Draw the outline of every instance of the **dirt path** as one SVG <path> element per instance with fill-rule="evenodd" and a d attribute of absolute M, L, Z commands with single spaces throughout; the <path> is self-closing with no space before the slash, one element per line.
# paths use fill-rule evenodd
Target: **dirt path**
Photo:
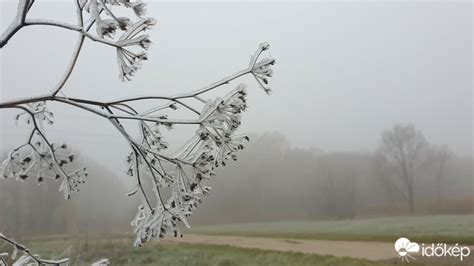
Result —
<path fill-rule="evenodd" d="M 171 239 L 173 241 L 185 243 L 215 244 L 218 245 L 229 245 L 237 247 L 261 249 L 270 250 L 299 252 L 322 255 L 344 256 L 356 258 L 360 258 L 372 260 L 382 260 L 397 257 L 392 243 L 383 242 L 361 241 L 341 241 L 319 240 L 286 239 L 268 238 L 249 237 L 227 236 L 214 236 L 186 234 L 183 238 Z"/>

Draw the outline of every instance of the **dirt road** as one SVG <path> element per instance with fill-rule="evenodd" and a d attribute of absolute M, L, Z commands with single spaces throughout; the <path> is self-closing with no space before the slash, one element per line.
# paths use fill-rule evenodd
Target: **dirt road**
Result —
<path fill-rule="evenodd" d="M 229 245 L 237 247 L 261 249 L 270 250 L 299 252 L 323 255 L 343 256 L 373 260 L 382 260 L 397 257 L 393 244 L 385 242 L 359 241 L 341 241 L 319 240 L 286 239 L 268 238 L 249 237 L 227 236 L 215 236 L 186 234 L 183 238 L 170 239 L 174 241 L 185 243 L 215 244 L 220 245 Z"/>

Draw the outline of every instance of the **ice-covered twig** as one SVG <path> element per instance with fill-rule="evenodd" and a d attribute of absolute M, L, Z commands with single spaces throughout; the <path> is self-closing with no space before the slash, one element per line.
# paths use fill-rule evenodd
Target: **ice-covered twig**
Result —
<path fill-rule="evenodd" d="M 14 35 L 21 29 L 28 26 L 48 26 L 61 28 L 79 33 L 78 40 L 72 54 L 70 62 L 63 76 L 56 87 L 52 91 L 52 95 L 56 95 L 62 88 L 68 79 L 76 63 L 85 38 L 116 48 L 120 79 L 129 81 L 136 71 L 140 68 L 143 61 L 148 60 L 148 55 L 144 52 L 152 45 L 147 35 L 142 33 L 155 25 L 155 20 L 151 18 L 143 18 L 145 12 L 144 3 L 139 0 L 132 1 L 128 0 L 115 0 L 111 1 L 95 0 L 76 0 L 77 20 L 78 21 L 76 25 L 48 19 L 31 19 L 27 18 L 27 14 L 35 0 L 20 0 L 17 9 L 17 14 L 10 25 L 3 33 L 0 37 L 0 48 L 3 48 Z M 139 20 L 135 21 L 128 17 L 116 17 L 108 6 L 115 6 L 133 10 Z M 94 24 L 96 29 L 96 35 L 88 32 Z M 90 18 L 88 23 L 84 23 L 84 14 L 88 14 Z M 124 32 L 119 38 L 113 38 L 118 31 Z M 109 18 L 104 18 L 104 13 Z"/>
<path fill-rule="evenodd" d="M 34 2 L 33 0 L 19 0 L 18 3 L 17 9 L 17 13 L 15 17 L 11 23 L 8 27 L 0 37 L 0 48 L 3 48 L 7 43 L 24 25 L 25 20 L 28 12 Z"/>
<path fill-rule="evenodd" d="M 107 259 L 100 259 L 100 260 L 95 262 L 90 265 L 93 266 L 100 266 L 109 265 L 110 263 L 111 262 Z"/>
<path fill-rule="evenodd" d="M 0 254 L 0 262 L 2 262 L 7 266 L 8 255 L 13 262 L 14 260 L 13 265 L 30 265 L 31 263 L 39 265 L 67 265 L 70 259 L 49 260 L 40 258 L 40 255 L 34 254 L 27 248 L 23 245 L 17 242 L 12 239 L 7 237 L 0 232 L 0 240 L 5 242 L 12 247 L 13 247 L 13 251 L 11 255 L 7 253 Z M 22 252 L 24 255 L 17 258 L 18 252 Z M 1 256 L 6 254 L 6 256 Z"/>
<path fill-rule="evenodd" d="M 87 173 L 85 168 L 69 171 L 65 170 L 65 165 L 74 161 L 76 155 L 69 153 L 65 153 L 67 149 L 67 144 L 55 145 L 48 140 L 45 134 L 44 123 L 53 124 L 53 113 L 47 109 L 44 102 L 32 103 L 25 106 L 21 105 L 15 107 L 25 112 L 16 115 L 15 119 L 18 120 L 25 115 L 25 121 L 30 127 L 30 132 L 25 143 L 15 148 L 9 153 L 7 158 L 2 164 L 0 168 L 1 178 L 5 179 L 12 177 L 22 181 L 26 180 L 32 177 L 36 178 L 36 182 L 40 184 L 47 178 L 54 180 L 63 179 L 60 189 L 64 194 L 65 198 L 69 199 L 72 191 L 79 191 L 78 185 L 83 183 Z"/>

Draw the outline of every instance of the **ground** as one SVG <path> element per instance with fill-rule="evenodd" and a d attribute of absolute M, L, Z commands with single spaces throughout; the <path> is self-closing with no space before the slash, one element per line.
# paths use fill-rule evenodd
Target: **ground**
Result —
<path fill-rule="evenodd" d="M 392 248 L 395 239 L 404 235 L 413 241 L 426 242 L 458 242 L 462 244 L 472 244 L 474 237 L 474 215 L 458 215 L 456 216 L 430 216 L 364 219 L 343 221 L 257 223 L 199 227 L 187 232 L 184 238 L 149 243 L 140 249 L 132 247 L 133 238 L 129 235 L 117 235 L 71 236 L 41 237 L 24 239 L 31 249 L 47 257 L 70 257 L 73 265 L 83 265 L 105 257 L 110 259 L 113 265 L 403 265 Z M 451 258 L 441 258 L 428 259 L 419 257 L 409 265 L 474 265 L 474 251 L 463 263 Z"/>
<path fill-rule="evenodd" d="M 362 260 L 347 258 L 341 258 L 330 256 L 321 256 L 317 255 L 292 252 L 263 251 L 255 249 L 249 249 L 218 245 L 192 244 L 177 243 L 169 241 L 165 241 L 158 243 L 152 243 L 141 248 L 135 248 L 131 247 L 131 238 L 116 238 L 103 241 L 94 241 L 94 243 L 89 243 L 87 247 L 84 242 L 76 242 L 69 246 L 69 248 L 63 255 L 69 256 L 72 260 L 72 265 L 86 265 L 91 262 L 105 257 L 109 258 L 113 265 L 193 265 L 280 265 L 284 266 L 289 265 L 382 265 L 377 263 L 366 260 Z M 47 244 L 36 242 L 30 242 L 42 253 L 60 255 L 63 251 L 63 243 L 70 242 L 66 239 L 49 239 Z"/>
<path fill-rule="evenodd" d="M 391 217 L 366 218 L 349 220 L 307 221 L 276 222 L 264 223 L 254 223 L 219 225 L 192 228 L 191 232 L 200 234 L 263 237 L 291 238 L 304 239 L 347 240 L 381 241 L 392 242 L 401 237 L 407 237 L 413 241 L 429 243 L 434 242 L 458 243 L 474 245 L 474 215 L 429 215 L 425 216 Z"/>

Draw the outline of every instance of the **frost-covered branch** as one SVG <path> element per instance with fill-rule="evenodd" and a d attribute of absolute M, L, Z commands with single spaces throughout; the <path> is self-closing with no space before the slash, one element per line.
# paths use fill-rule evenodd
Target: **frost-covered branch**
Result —
<path fill-rule="evenodd" d="M 7 43 L 24 25 L 25 20 L 26 16 L 27 13 L 33 4 L 35 2 L 32 0 L 19 0 L 18 2 L 17 13 L 15 17 L 11 23 L 5 31 L 0 37 L 0 48 L 3 48 Z"/>
<path fill-rule="evenodd" d="M 108 104 L 114 104 L 134 101 L 141 100 L 152 99 L 156 99 L 176 101 L 180 99 L 191 98 L 196 98 L 202 94 L 227 84 L 232 81 L 247 74 L 252 74 L 259 83 L 266 93 L 271 93 L 271 90 L 268 86 L 268 77 L 271 77 L 273 73 L 271 67 L 276 61 L 272 58 L 265 58 L 258 63 L 254 63 L 248 68 L 242 70 L 234 74 L 224 78 L 207 86 L 197 90 L 187 93 L 180 94 L 169 96 L 155 96 L 151 95 L 126 98 L 124 98 L 110 102 Z M 269 45 L 265 43 L 260 45 L 259 49 L 257 51 L 259 56 L 262 51 L 269 49 Z M 256 61 L 259 58 L 255 58 Z"/>
<path fill-rule="evenodd" d="M 158 95 L 148 95 L 103 101 L 66 97 L 62 91 L 77 61 L 85 39 L 96 41 L 109 45 L 116 51 L 120 78 L 124 81 L 130 80 L 143 61 L 148 59 L 145 51 L 151 46 L 148 36 L 142 33 L 155 25 L 154 19 L 144 17 L 144 4 L 139 0 L 76 0 L 78 24 L 73 25 L 47 20 L 26 18 L 26 12 L 18 12 L 12 27 L 18 31 L 22 26 L 39 25 L 53 26 L 78 32 L 78 40 L 72 54 L 71 61 L 57 86 L 48 94 L 1 102 L 0 109 L 12 108 L 22 111 L 15 118 L 23 118 L 29 127 L 27 140 L 11 151 L 1 167 L 1 178 L 15 178 L 21 181 L 34 177 L 39 184 L 47 178 L 62 180 L 60 189 L 68 200 L 73 192 L 77 192 L 87 176 L 86 168 L 72 167 L 75 156 L 71 154 L 65 144 L 57 145 L 48 140 L 46 126 L 53 123 L 53 113 L 46 108 L 47 102 L 55 102 L 89 112 L 110 122 L 131 148 L 127 158 L 127 174 L 134 178 L 135 184 L 128 196 L 138 195 L 142 201 L 137 213 L 131 224 L 136 234 L 135 245 L 139 246 L 150 240 L 163 237 L 168 234 L 180 236 L 179 223 L 190 226 L 187 219 L 211 190 L 205 183 L 215 175 L 216 167 L 225 166 L 228 160 L 237 160 L 237 151 L 243 149 L 248 137 L 238 133 L 242 113 L 247 107 L 247 87 L 242 83 L 222 97 L 209 98 L 208 93 L 246 75 L 252 75 L 260 87 L 269 94 L 268 78 L 273 75 L 272 66 L 276 60 L 262 55 L 269 49 L 269 44 L 261 43 L 251 58 L 248 67 L 199 89 L 190 92 L 168 96 Z M 194 134 L 178 150 L 170 151 L 162 131 L 172 129 L 177 125 L 185 125 L 193 128 Z M 132 10 L 138 20 L 117 16 L 114 7 Z M 1 39 L 3 46 L 14 34 L 14 30 L 7 30 Z M 29 10 L 33 1 L 20 1 L 19 10 Z M 187 111 L 188 117 L 175 118 L 173 114 L 178 110 Z M 88 32 L 95 25 L 96 34 Z M 130 128 L 130 122 L 134 122 L 135 128 Z M 114 37 L 120 30 L 122 35 Z"/>
<path fill-rule="evenodd" d="M 29 265 L 33 264 L 40 265 L 67 265 L 70 259 L 64 258 L 66 259 L 52 260 L 42 259 L 39 255 L 31 253 L 31 251 L 23 245 L 17 242 L 12 239 L 7 237 L 0 232 L 0 240 L 4 241 L 13 248 L 12 254 L 4 253 L 0 253 L 0 262 L 4 262 L 4 265 L 8 265 L 7 260 L 13 261 L 13 265 Z M 24 253 L 23 255 L 18 257 L 18 252 Z"/>
<path fill-rule="evenodd" d="M 3 48 L 14 35 L 22 28 L 28 26 L 50 26 L 78 32 L 79 34 L 78 41 L 71 57 L 71 61 L 58 85 L 53 91 L 53 95 L 56 95 L 64 85 L 69 77 L 74 67 L 81 49 L 85 38 L 87 38 L 93 41 L 108 45 L 116 49 L 117 59 L 119 67 L 119 74 L 122 80 L 129 80 L 141 66 L 142 62 L 148 59 L 147 54 L 143 51 L 149 49 L 151 42 L 146 34 L 141 34 L 155 25 L 155 20 L 151 18 L 144 18 L 145 10 L 145 4 L 140 0 L 133 1 L 129 0 L 76 0 L 77 20 L 78 21 L 76 25 L 48 19 L 31 19 L 27 18 L 27 14 L 34 2 L 33 0 L 20 0 L 17 9 L 17 14 L 10 25 L 0 37 L 0 48 Z M 114 6 L 132 10 L 138 19 L 135 21 L 127 17 L 116 17 L 112 12 L 110 6 Z M 84 24 L 84 16 L 87 13 L 89 17 L 89 22 Z M 95 24 L 96 34 L 88 32 Z M 115 37 L 116 32 L 122 31 L 121 36 Z M 104 13 L 107 18 L 104 18 Z"/>
<path fill-rule="evenodd" d="M 30 127 L 30 131 L 27 139 L 25 143 L 15 148 L 8 154 L 7 159 L 1 164 L 0 173 L 3 178 L 15 178 L 18 180 L 25 180 L 31 177 L 36 178 L 36 182 L 40 184 L 48 178 L 54 180 L 63 179 L 60 189 L 64 194 L 65 199 L 69 199 L 72 191 L 79 191 L 78 185 L 83 183 L 87 173 L 85 168 L 78 169 L 71 171 L 66 169 L 66 165 L 74 161 L 75 155 L 67 152 L 67 144 L 56 145 L 48 140 L 46 136 L 43 123 L 45 122 L 49 124 L 53 124 L 53 113 L 47 109 L 44 102 L 38 102 L 14 107 L 23 111 L 14 118 L 18 120 L 25 115 L 25 121 Z"/>

